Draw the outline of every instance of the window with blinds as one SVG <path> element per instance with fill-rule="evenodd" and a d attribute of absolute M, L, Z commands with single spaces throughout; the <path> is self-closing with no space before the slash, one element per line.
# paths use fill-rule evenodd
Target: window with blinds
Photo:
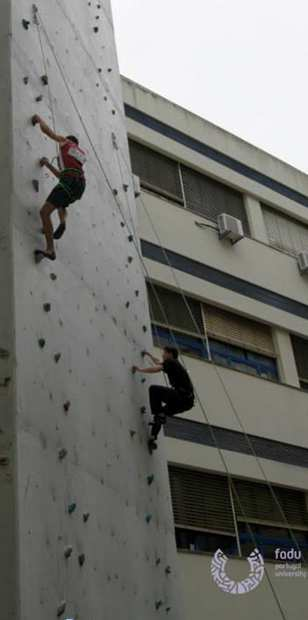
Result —
<path fill-rule="evenodd" d="M 234 498 L 235 509 L 237 518 L 242 521 L 247 521 L 251 523 L 276 524 L 285 528 L 286 522 L 293 528 L 308 528 L 308 515 L 305 494 L 301 491 L 280 487 L 273 487 L 276 500 L 274 498 L 268 485 L 243 480 L 239 480 L 234 483 L 236 491 Z"/>
<path fill-rule="evenodd" d="M 299 252 L 308 250 L 308 226 L 294 219 L 277 212 L 269 207 L 262 205 L 265 223 L 270 245 L 286 252 L 294 256 L 297 256 Z"/>
<path fill-rule="evenodd" d="M 293 349 L 297 370 L 301 385 L 304 389 L 308 390 L 308 341 L 295 335 L 291 335 L 291 338 Z"/>
<path fill-rule="evenodd" d="M 221 547 L 230 555 L 242 554 L 246 557 L 257 545 L 264 557 L 274 561 L 276 548 L 288 549 L 293 548 L 295 538 L 302 553 L 302 559 L 307 562 L 308 554 L 308 512 L 305 493 L 294 489 L 272 486 L 276 500 L 268 485 L 247 480 L 235 479 L 229 484 L 227 477 L 176 466 L 169 466 L 169 474 L 177 544 L 179 549 L 188 549 L 192 551 L 214 551 Z M 236 533 L 238 535 L 239 547 L 236 542 Z"/>
<path fill-rule="evenodd" d="M 266 325 L 216 307 L 204 305 L 204 312 L 206 328 L 209 336 L 224 342 L 229 342 L 236 345 L 271 356 L 275 357 L 274 345 L 272 335 L 272 331 L 270 327 Z"/>
<path fill-rule="evenodd" d="M 180 294 L 167 288 L 147 283 L 151 319 L 156 323 L 174 327 L 188 333 L 197 334 L 204 333 L 203 321 L 202 317 L 201 304 L 192 298 L 186 297 L 186 303 Z"/>
<path fill-rule="evenodd" d="M 129 145 L 133 172 L 140 177 L 142 186 L 153 191 L 171 198 L 183 204 L 183 197 L 178 162 L 161 154 L 154 150 L 132 140 L 129 140 Z"/>
<path fill-rule="evenodd" d="M 242 195 L 241 193 L 205 175 L 185 166 L 181 166 L 186 206 L 190 209 L 199 213 L 207 218 L 216 222 L 218 216 L 222 213 L 226 213 L 242 221 L 245 236 L 249 236 L 249 226 Z"/>
<path fill-rule="evenodd" d="M 221 476 L 173 466 L 170 466 L 169 471 L 171 492 L 174 516 L 175 526 L 186 526 L 202 530 L 222 531 L 228 533 L 234 533 L 235 529 L 230 496 L 227 478 Z"/>

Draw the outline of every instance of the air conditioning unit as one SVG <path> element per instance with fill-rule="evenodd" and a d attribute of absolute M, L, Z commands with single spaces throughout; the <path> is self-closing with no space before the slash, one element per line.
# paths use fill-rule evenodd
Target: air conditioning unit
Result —
<path fill-rule="evenodd" d="M 298 254 L 297 259 L 299 269 L 302 274 L 307 274 L 308 272 L 308 251 L 303 251 Z"/>
<path fill-rule="evenodd" d="M 239 241 L 244 238 L 243 226 L 241 220 L 224 213 L 219 215 L 217 220 L 219 235 L 219 239 L 228 239 L 233 245 Z"/>
<path fill-rule="evenodd" d="M 133 175 L 133 182 L 134 192 L 135 198 L 136 198 L 140 197 L 141 193 L 141 187 L 140 180 L 139 176 L 135 175 Z"/>

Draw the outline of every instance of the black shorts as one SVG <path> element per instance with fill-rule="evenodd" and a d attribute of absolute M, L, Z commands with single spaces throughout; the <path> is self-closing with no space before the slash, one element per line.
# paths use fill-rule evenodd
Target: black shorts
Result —
<path fill-rule="evenodd" d="M 58 183 L 48 196 L 47 201 L 57 208 L 65 208 L 76 201 L 80 200 L 85 190 L 86 184 L 84 177 L 79 174 L 69 173 L 64 171 L 61 175 Z"/>

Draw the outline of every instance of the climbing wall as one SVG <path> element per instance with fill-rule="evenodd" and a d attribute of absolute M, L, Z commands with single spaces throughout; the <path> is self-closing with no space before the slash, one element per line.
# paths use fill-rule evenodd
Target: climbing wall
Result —
<path fill-rule="evenodd" d="M 42 0 L 35 7 L 27 0 L 5 0 L 1 16 L 2 74 L 10 76 L 0 92 L 2 126 L 6 136 L 6 149 L 0 155 L 5 167 L 0 230 L 1 284 L 5 302 L 0 308 L 0 364 L 1 444 L 0 479 L 1 517 L 0 540 L 5 553 L 1 568 L 1 615 L 6 620 L 34 620 L 58 618 L 85 620 L 151 620 L 165 616 L 179 620 L 182 616 L 166 462 L 162 447 L 152 457 L 147 450 L 148 417 L 147 382 L 139 375 L 132 376 L 131 365 L 142 363 L 140 351 L 152 346 L 143 272 L 135 229 L 135 201 L 129 161 L 110 2 Z M 36 164 L 41 156 L 56 158 L 56 149 L 29 120 L 37 112 L 60 134 L 76 134 L 89 159 L 86 167 L 87 187 L 83 200 L 69 208 L 68 231 L 56 245 L 57 261 L 34 264 L 33 249 L 45 247 L 40 229 L 39 210 L 55 181 Z"/>

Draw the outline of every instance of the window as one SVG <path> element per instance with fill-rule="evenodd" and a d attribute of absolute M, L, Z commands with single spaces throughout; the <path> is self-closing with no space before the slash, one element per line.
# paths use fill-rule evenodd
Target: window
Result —
<path fill-rule="evenodd" d="M 227 477 L 170 465 L 169 472 L 177 545 L 179 549 L 214 552 L 221 547 L 228 555 L 249 555 L 257 544 L 265 558 L 275 560 L 275 548 L 288 550 L 296 547 L 294 538 L 301 550 L 303 558 L 308 558 L 308 513 L 305 492 L 276 486 L 273 487 L 274 497 L 268 485 L 239 479 L 229 483 Z M 237 533 L 240 547 L 238 549 L 236 537 Z M 278 508 L 278 502 L 283 512 Z"/>
<path fill-rule="evenodd" d="M 235 526 L 232 511 L 231 499 L 228 489 L 228 482 L 226 478 L 218 475 L 206 474 L 196 471 L 173 466 L 169 468 L 171 492 L 176 530 L 177 544 L 179 548 L 195 551 L 215 551 L 220 547 L 231 553 L 237 553 Z"/>
<path fill-rule="evenodd" d="M 223 184 L 192 169 L 185 166 L 181 166 L 186 204 L 187 208 L 199 213 L 207 218 L 216 222 L 218 214 L 227 213 L 241 220 L 245 234 L 249 236 L 249 230 L 248 221 L 243 201 L 242 194 Z"/>
<path fill-rule="evenodd" d="M 205 338 L 204 317 L 206 325 L 211 358 L 215 363 L 261 377 L 277 381 L 278 375 L 277 364 L 270 327 L 223 310 L 207 305 L 187 296 L 185 302 L 182 295 L 161 286 L 148 284 L 148 291 L 154 343 L 158 346 L 174 345 L 174 340 L 182 353 L 193 355 L 199 358 L 209 359 L 207 343 Z"/>
<path fill-rule="evenodd" d="M 308 226 L 290 217 L 283 215 L 275 210 L 263 205 L 263 209 L 264 219 L 270 245 L 286 252 L 296 257 L 300 251 L 308 250 Z"/>
<path fill-rule="evenodd" d="M 293 349 L 296 365 L 301 387 L 308 392 L 308 340 L 298 337 L 294 335 L 291 335 L 291 338 Z"/>
<path fill-rule="evenodd" d="M 263 556 L 269 559 L 275 559 L 275 548 L 281 548 L 286 550 L 295 547 L 294 537 L 295 538 L 304 555 L 308 557 L 308 514 L 305 493 L 295 490 L 279 487 L 273 487 L 275 498 L 271 492 L 269 486 L 261 483 L 253 483 L 243 480 L 235 481 L 235 491 L 234 502 L 242 551 L 247 555 L 251 552 L 257 543 Z"/>
<path fill-rule="evenodd" d="M 131 139 L 129 145 L 133 172 L 140 177 L 142 187 L 164 196 L 209 219 L 216 222 L 218 214 L 227 213 L 241 220 L 245 234 L 249 236 L 249 226 L 242 194 L 230 187 L 190 168 L 181 164 L 177 161 Z"/>
<path fill-rule="evenodd" d="M 174 199 L 183 204 L 183 199 L 178 162 L 134 141 L 129 140 L 130 152 L 133 172 L 140 177 L 142 186 L 146 188 Z"/>

